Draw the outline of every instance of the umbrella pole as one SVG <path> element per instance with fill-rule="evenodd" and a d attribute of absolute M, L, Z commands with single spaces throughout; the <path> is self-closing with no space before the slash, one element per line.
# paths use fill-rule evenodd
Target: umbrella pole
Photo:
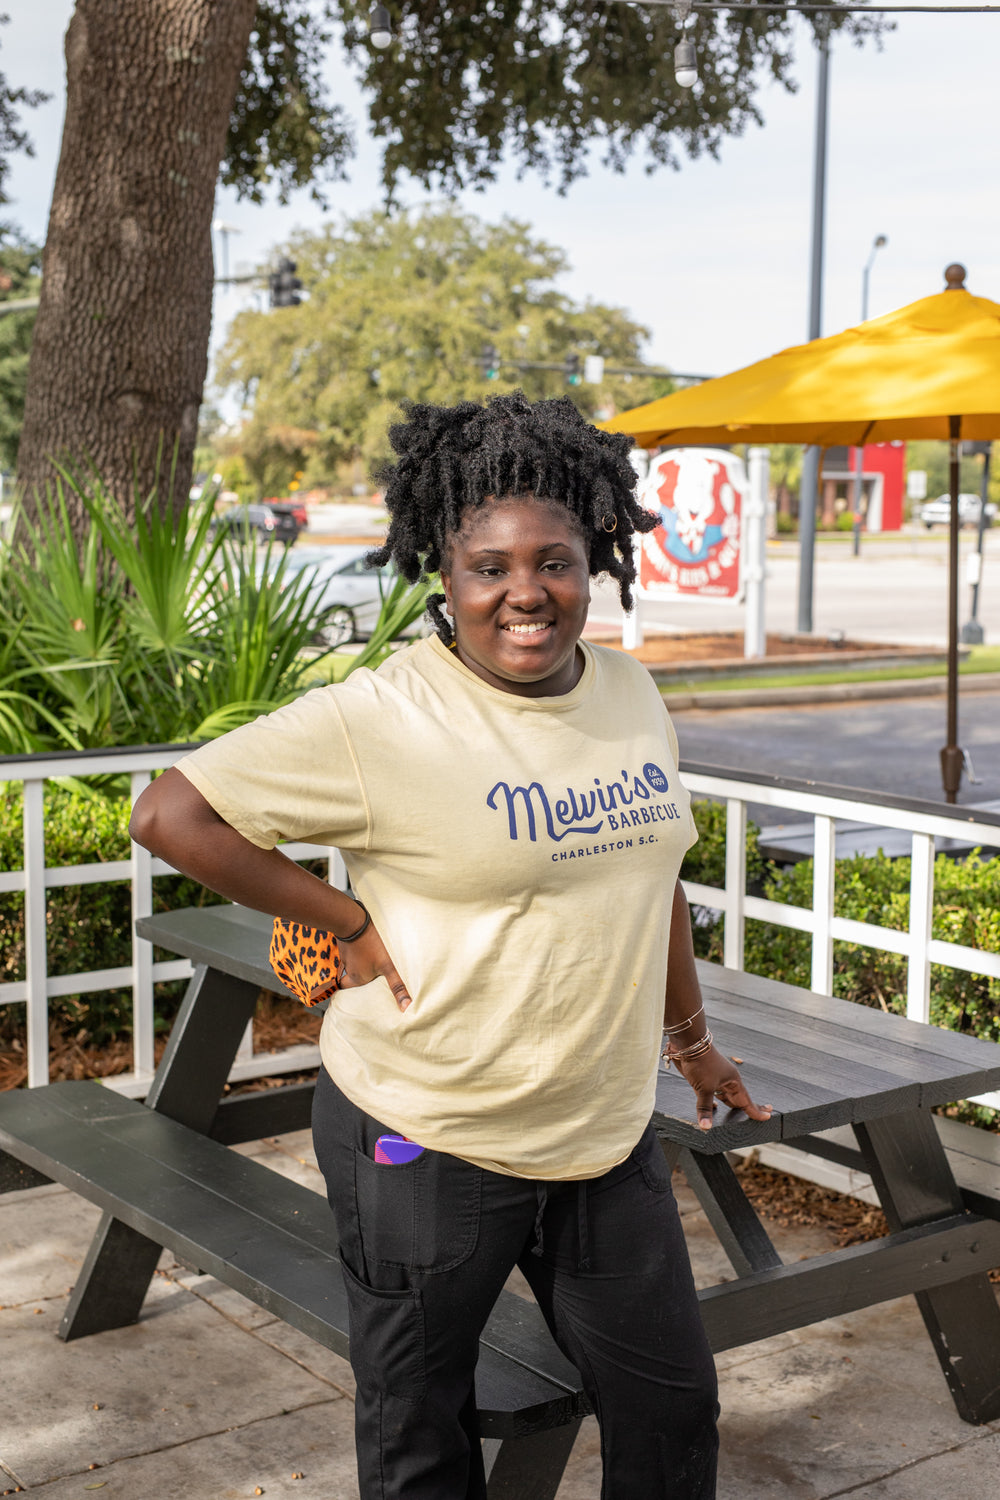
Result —
<path fill-rule="evenodd" d="M 950 457 L 949 474 L 950 496 L 947 695 L 947 743 L 940 753 L 942 778 L 946 801 L 952 804 L 956 802 L 963 769 L 963 753 L 958 743 L 958 600 L 959 546 L 960 418 L 952 416 L 949 420 L 950 434 Z"/>

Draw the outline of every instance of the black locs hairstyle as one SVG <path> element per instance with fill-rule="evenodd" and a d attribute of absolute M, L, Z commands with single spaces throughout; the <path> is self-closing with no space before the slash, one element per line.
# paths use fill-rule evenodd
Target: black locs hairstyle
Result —
<path fill-rule="evenodd" d="M 563 504 L 579 524 L 589 550 L 591 577 L 606 572 L 617 581 L 623 606 L 630 610 L 635 573 L 632 534 L 653 530 L 658 518 L 638 506 L 635 496 L 636 475 L 628 456 L 633 442 L 627 435 L 604 433 L 585 421 L 567 397 L 530 403 L 521 391 L 490 398 L 485 405 L 466 401 L 451 407 L 403 402 L 406 421 L 390 427 L 389 440 L 399 459 L 377 473 L 390 519 L 385 545 L 369 554 L 371 562 L 380 567 L 392 561 L 409 583 L 440 570 L 467 511 L 489 499 L 531 495 Z M 440 609 L 445 597 L 437 593 L 428 599 L 428 611 L 440 637 L 450 645 L 453 630 Z"/>

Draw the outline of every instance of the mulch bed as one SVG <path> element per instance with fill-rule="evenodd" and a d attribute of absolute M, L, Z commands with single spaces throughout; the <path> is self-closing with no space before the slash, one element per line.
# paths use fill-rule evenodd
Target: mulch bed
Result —
<path fill-rule="evenodd" d="M 838 1249 L 879 1238 L 889 1232 L 882 1210 L 863 1201 L 816 1185 L 758 1163 L 750 1156 L 738 1162 L 734 1169 L 749 1200 L 759 1214 L 781 1227 L 825 1228 L 834 1234 Z"/>
<path fill-rule="evenodd" d="M 648 665 L 673 663 L 739 661 L 744 658 L 744 636 L 742 632 L 721 632 L 662 634 L 647 632 L 643 645 L 629 652 L 636 659 Z M 884 654 L 888 648 L 883 644 L 843 639 L 833 642 L 825 638 L 796 635 L 769 634 L 766 638 L 765 657 L 781 658 L 848 653 L 867 653 Z M 621 634 L 588 632 L 586 637 L 606 646 L 621 649 Z"/>
<path fill-rule="evenodd" d="M 50 1027 L 50 1081 L 111 1077 L 132 1070 L 132 1047 L 129 1038 L 120 1038 L 97 1045 L 85 1030 L 69 1033 L 61 1032 L 54 1022 Z M 254 1019 L 254 1053 L 276 1052 L 295 1043 L 317 1042 L 322 1018 L 295 1001 L 261 992 Z M 22 1087 L 28 1080 L 24 1026 L 5 1036 L 0 1043 L 0 1090 Z M 293 1080 L 284 1075 L 273 1079 L 253 1080 L 233 1090 L 240 1092 L 279 1086 Z M 154 1056 L 158 1063 L 166 1043 L 166 1037 L 155 1041 Z"/>

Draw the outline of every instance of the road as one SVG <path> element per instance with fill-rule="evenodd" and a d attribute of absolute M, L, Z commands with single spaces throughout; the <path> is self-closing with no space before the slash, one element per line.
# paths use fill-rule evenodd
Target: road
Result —
<path fill-rule="evenodd" d="M 852 557 L 850 536 L 821 534 L 817 539 L 814 580 L 814 633 L 825 635 L 840 631 L 852 638 L 889 643 L 944 646 L 947 640 L 947 536 L 943 530 L 915 529 L 863 539 L 859 558 Z M 768 631 L 791 634 L 797 630 L 799 561 L 797 541 L 784 539 L 768 543 L 765 616 Z M 744 631 L 744 606 L 685 600 L 641 602 L 642 617 L 647 626 L 676 631 Z M 328 534 L 342 539 L 375 537 L 384 531 L 385 513 L 368 504 L 348 504 L 314 508 L 303 545 Z M 979 615 L 987 643 L 1000 643 L 1000 529 L 999 525 L 986 532 Z M 590 619 L 620 630 L 622 616 L 615 585 L 605 579 L 593 583 Z M 960 536 L 960 624 L 969 616 L 970 589 L 965 580 L 966 558 L 975 548 L 975 531 L 963 530 Z"/>
<path fill-rule="evenodd" d="M 886 643 L 943 646 L 947 644 L 947 537 L 942 531 L 914 531 L 863 539 L 859 558 L 852 557 L 850 536 L 821 536 L 817 541 L 814 576 L 814 632 L 823 636 L 839 631 L 852 638 Z M 689 631 L 744 631 L 744 607 L 739 605 L 686 600 L 680 601 L 643 601 L 640 607 L 646 626 Z M 797 543 L 782 540 L 768 543 L 765 616 L 768 632 L 796 632 L 799 566 Z M 987 643 L 1000 643 L 1000 526 L 986 532 L 979 616 Z M 603 580 L 593 586 L 590 619 L 620 629 L 621 613 L 614 586 Z M 966 529 L 960 536 L 959 624 L 969 617 L 971 592 L 966 580 L 966 559 L 975 547 L 975 532 Z"/>
<path fill-rule="evenodd" d="M 945 740 L 945 697 L 931 697 L 761 709 L 689 710 L 674 714 L 682 759 L 859 787 L 894 795 L 943 801 L 938 753 Z M 965 805 L 1000 799 L 1000 691 L 968 693 L 959 700 L 959 743 L 969 749 L 980 784 L 971 786 L 964 776 L 958 801 Z"/>

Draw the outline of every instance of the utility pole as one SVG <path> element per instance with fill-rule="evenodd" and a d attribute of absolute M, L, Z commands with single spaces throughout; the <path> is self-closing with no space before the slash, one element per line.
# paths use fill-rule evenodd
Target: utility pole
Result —
<path fill-rule="evenodd" d="M 970 619 L 961 627 L 960 640 L 963 644 L 984 644 L 984 630 L 978 619 L 979 595 L 981 586 L 985 529 L 988 523 L 987 508 L 991 466 L 991 442 L 970 445 L 982 452 L 984 460 L 981 481 L 981 504 L 977 529 L 976 550 L 967 557 L 968 579 L 971 585 L 971 604 Z"/>
<path fill-rule="evenodd" d="M 818 58 L 817 99 L 814 162 L 810 292 L 808 337 L 811 342 L 821 336 L 822 314 L 822 291 L 825 225 L 825 190 L 827 151 L 829 54 L 829 35 L 825 30 L 817 36 Z M 797 630 L 808 635 L 813 629 L 813 592 L 816 512 L 821 451 L 817 445 L 809 445 L 804 451 L 799 504 L 799 534 L 800 552 Z"/>

